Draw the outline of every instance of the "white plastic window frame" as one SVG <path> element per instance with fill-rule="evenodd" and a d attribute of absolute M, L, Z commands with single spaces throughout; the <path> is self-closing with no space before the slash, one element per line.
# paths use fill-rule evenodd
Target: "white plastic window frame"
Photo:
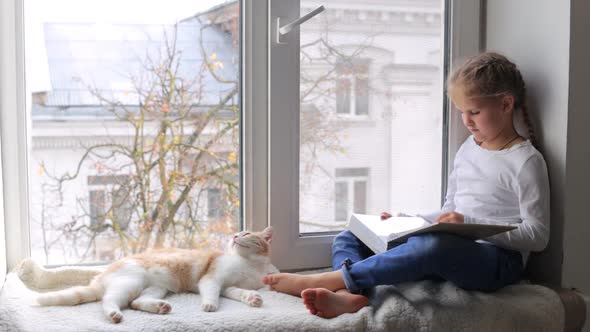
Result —
<path fill-rule="evenodd" d="M 28 215 L 28 195 L 27 174 L 28 166 L 27 157 L 28 153 L 27 137 L 28 127 L 26 119 L 25 104 L 24 30 L 24 0 L 6 0 L 0 2 L 0 128 L 2 147 L 2 163 L 4 218 L 7 269 L 11 269 L 22 259 L 30 256 L 30 247 Z"/>
<path fill-rule="evenodd" d="M 288 22 L 299 17 L 300 5 L 299 0 L 241 0 L 242 20 L 242 70 L 241 74 L 242 112 L 242 215 L 246 229 L 259 230 L 271 224 L 275 229 L 272 258 L 276 266 L 284 270 L 328 266 L 330 262 L 330 246 L 334 235 L 300 236 L 299 231 L 298 183 L 299 81 L 299 33 L 297 28 L 283 39 L 287 44 L 278 46 L 273 43 L 276 17 L 281 16 Z M 0 4 L 0 125 L 2 160 L 4 219 L 6 250 L 2 256 L 6 258 L 7 269 L 12 268 L 22 259 L 30 256 L 27 171 L 28 167 L 28 126 L 25 109 L 24 28 L 23 0 L 2 0 Z M 480 1 L 448 0 L 451 20 L 450 45 L 451 58 L 474 54 L 480 50 Z M 448 157 L 450 161 L 467 134 L 458 117 L 449 111 L 448 135 L 443 138 L 448 144 Z"/>
<path fill-rule="evenodd" d="M 273 245 L 273 261 L 278 268 L 293 270 L 330 266 L 330 248 L 334 234 L 316 234 L 309 236 L 299 233 L 299 141 L 299 69 L 299 28 L 282 38 L 282 43 L 276 43 L 273 39 L 276 34 L 276 20 L 280 17 L 282 22 L 290 22 L 298 18 L 300 13 L 300 0 L 269 0 L 269 23 L 270 35 L 268 44 L 269 48 L 268 126 L 268 220 L 275 230 L 275 241 Z M 480 33 L 481 1 L 448 0 L 443 2 L 445 9 L 445 64 L 450 62 L 448 58 L 453 59 L 468 55 L 476 54 L 480 49 Z M 450 169 L 448 160 L 452 160 L 456 151 L 467 135 L 456 112 L 451 112 L 447 98 L 444 99 L 445 125 L 442 137 L 444 144 L 442 177 L 446 180 Z M 451 69 L 446 64 L 442 76 Z M 441 203 L 446 189 L 445 185 L 441 197 Z"/>
<path fill-rule="evenodd" d="M 469 56 L 475 55 L 482 51 L 485 43 L 485 6 L 486 0 L 478 0 L 474 1 L 464 0 L 449 0 L 449 8 L 447 20 L 451 23 L 447 36 L 449 40 L 445 42 L 449 48 L 449 60 L 445 64 L 445 71 L 451 72 L 454 66 L 460 64 L 463 59 Z M 455 111 L 450 101 L 446 97 L 445 102 L 446 110 L 444 124 L 448 127 L 443 130 L 447 147 L 447 152 L 445 156 L 446 162 L 443 171 L 443 175 L 447 178 L 452 170 L 452 164 L 456 153 L 462 144 L 470 134 L 463 124 L 460 113 Z"/>
<path fill-rule="evenodd" d="M 0 265 L 0 271 L 9 270 L 25 258 L 30 257 L 30 247 L 28 185 L 28 134 L 30 130 L 26 115 L 26 99 L 24 49 L 24 0 L 1 0 L 0 5 L 0 136 L 2 156 L 3 193 L 11 193 L 3 196 L 3 201 L 5 208 L 0 219 L 0 232 L 3 225 L 6 231 L 0 234 L 6 241 L 6 251 L 0 246 L 0 264 L 6 258 L 6 264 Z M 247 77 L 260 83 L 254 90 L 252 85 L 242 86 L 243 99 L 243 108 L 250 110 L 257 109 L 256 114 L 245 115 L 242 120 L 242 159 L 244 167 L 242 174 L 243 182 L 242 192 L 243 216 L 249 229 L 264 228 L 267 224 L 266 201 L 266 172 L 265 162 L 266 122 L 265 104 L 267 79 L 266 74 L 267 54 L 266 35 L 268 30 L 267 19 L 267 11 L 268 5 L 266 0 L 241 1 L 242 15 L 248 15 L 248 20 L 243 16 L 242 24 L 248 24 L 248 29 L 242 29 L 242 38 L 249 41 L 242 43 L 242 78 Z M 262 199 L 251 200 L 246 198 L 258 196 Z M 261 160 L 254 165 L 252 160 Z M 252 72 L 252 68 L 258 68 L 256 72 Z"/>

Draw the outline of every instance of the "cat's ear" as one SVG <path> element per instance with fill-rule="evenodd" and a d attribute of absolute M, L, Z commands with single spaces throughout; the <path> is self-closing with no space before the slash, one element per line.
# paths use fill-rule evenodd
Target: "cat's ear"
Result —
<path fill-rule="evenodd" d="M 273 229 L 271 226 L 269 226 L 262 231 L 262 235 L 265 241 L 266 241 L 269 243 L 272 241 Z"/>

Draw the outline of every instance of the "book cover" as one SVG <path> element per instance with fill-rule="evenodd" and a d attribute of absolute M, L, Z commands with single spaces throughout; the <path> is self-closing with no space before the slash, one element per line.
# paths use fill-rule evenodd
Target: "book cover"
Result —
<path fill-rule="evenodd" d="M 481 239 L 515 229 L 515 226 L 500 225 L 478 224 L 437 223 L 428 221 L 420 217 L 392 217 L 385 220 L 381 220 L 379 215 L 352 214 L 348 224 L 348 229 L 375 253 L 382 253 L 406 241 L 409 237 L 424 233 L 437 232 L 443 232 L 450 233 L 474 240 Z"/>

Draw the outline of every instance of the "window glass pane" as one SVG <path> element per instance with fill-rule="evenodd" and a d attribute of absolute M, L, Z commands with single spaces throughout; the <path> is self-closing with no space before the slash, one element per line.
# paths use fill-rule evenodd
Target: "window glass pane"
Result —
<path fill-rule="evenodd" d="M 339 78 L 336 82 L 336 105 L 337 113 L 346 114 L 350 113 L 351 89 L 351 81 L 347 78 Z"/>
<path fill-rule="evenodd" d="M 339 230 L 345 227 L 349 215 L 353 210 L 377 215 L 382 211 L 414 213 L 430 211 L 440 207 L 441 194 L 443 109 L 442 78 L 443 58 L 443 0 L 408 1 L 392 0 L 341 1 L 333 0 L 301 0 L 301 15 L 323 4 L 326 10 L 301 26 L 300 51 L 300 188 L 299 199 L 300 233 L 308 233 Z M 349 184 L 347 196 L 343 194 L 345 182 Z M 360 175 L 357 170 L 367 170 Z"/>
<path fill-rule="evenodd" d="M 366 189 L 367 185 L 366 181 L 355 181 L 354 184 L 354 207 L 353 212 L 355 213 L 359 213 L 363 214 L 366 213 Z"/>
<path fill-rule="evenodd" d="M 90 222 L 90 227 L 96 227 L 102 224 L 104 220 L 104 217 L 106 213 L 106 196 L 105 191 L 101 190 L 93 190 L 89 192 Z"/>
<path fill-rule="evenodd" d="M 335 182 L 335 210 L 336 220 L 346 220 L 348 213 L 348 182 Z"/>
<path fill-rule="evenodd" d="M 364 77 L 356 77 L 355 94 L 355 114 L 360 115 L 367 115 L 369 107 L 369 97 L 368 99 L 369 91 L 368 78 Z"/>
<path fill-rule="evenodd" d="M 208 217 L 217 217 L 221 212 L 221 197 L 220 190 L 218 189 L 209 189 L 208 192 Z"/>
<path fill-rule="evenodd" d="M 103 261 L 161 246 L 223 248 L 230 235 L 240 228 L 240 175 L 239 40 L 239 1 L 211 0 L 148 0 L 144 1 L 88 0 L 26 0 L 25 5 L 25 37 L 27 109 L 31 123 L 30 182 L 30 227 L 32 257 L 42 263 L 53 264 Z M 207 189 L 214 187 L 218 192 L 207 196 Z"/>
<path fill-rule="evenodd" d="M 124 231 L 126 230 L 132 217 L 133 206 L 133 202 L 131 194 L 127 186 L 120 186 L 112 191 L 112 201 L 111 205 L 113 210 L 112 213 L 113 220 L 112 218 L 113 225 L 117 224 L 120 229 Z"/>

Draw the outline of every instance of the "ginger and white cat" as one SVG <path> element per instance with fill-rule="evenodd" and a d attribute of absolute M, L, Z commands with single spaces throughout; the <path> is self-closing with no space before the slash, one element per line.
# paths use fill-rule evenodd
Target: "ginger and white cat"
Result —
<path fill-rule="evenodd" d="M 261 295 L 254 290 L 264 287 L 262 280 L 265 275 L 276 271 L 269 258 L 269 249 L 273 230 L 269 227 L 259 233 L 241 232 L 234 235 L 228 252 L 178 249 L 167 249 L 155 250 L 127 257 L 113 263 L 103 272 L 95 271 L 91 269 L 82 269 L 76 280 L 68 280 L 68 275 L 76 275 L 71 271 L 77 268 L 63 268 L 53 271 L 34 266 L 31 260 L 22 265 L 18 273 L 27 285 L 42 280 L 42 285 L 37 284 L 30 288 L 41 288 L 53 286 L 51 280 L 58 280 L 63 283 L 78 283 L 84 278 L 92 278 L 88 286 L 77 286 L 58 291 L 40 294 L 36 300 L 42 306 L 61 305 L 73 305 L 102 300 L 103 312 L 112 323 L 119 323 L 124 318 L 121 310 L 129 305 L 132 309 L 161 314 L 165 314 L 171 311 L 171 304 L 163 299 L 168 292 L 191 292 L 200 293 L 202 299 L 201 310 L 208 312 L 217 311 L 220 295 L 239 301 L 254 307 L 260 307 L 263 302 Z"/>

